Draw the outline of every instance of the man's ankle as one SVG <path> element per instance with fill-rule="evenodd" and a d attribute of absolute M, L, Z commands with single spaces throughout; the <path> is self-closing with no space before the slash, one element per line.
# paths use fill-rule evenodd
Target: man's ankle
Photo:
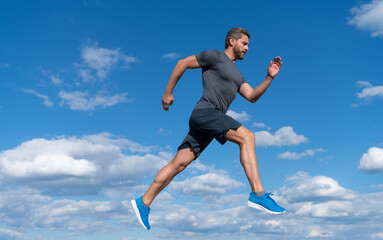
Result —
<path fill-rule="evenodd" d="M 263 196 L 266 192 L 264 190 L 262 191 L 254 192 L 254 195 L 257 197 Z"/>
<path fill-rule="evenodd" d="M 144 199 L 144 198 L 143 196 L 142 201 L 143 205 L 148 208 L 150 207 L 150 204 L 147 204 Z"/>

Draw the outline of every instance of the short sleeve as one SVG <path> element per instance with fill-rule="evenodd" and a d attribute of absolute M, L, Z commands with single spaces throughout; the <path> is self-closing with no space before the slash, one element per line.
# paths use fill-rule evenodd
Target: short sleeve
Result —
<path fill-rule="evenodd" d="M 241 80 L 241 85 L 245 83 L 246 83 L 246 81 L 243 75 L 242 74 L 241 72 L 242 79 Z"/>
<path fill-rule="evenodd" d="M 201 68 L 208 68 L 212 66 L 218 62 L 220 57 L 219 50 L 208 50 L 201 53 L 195 55 L 198 62 Z"/>

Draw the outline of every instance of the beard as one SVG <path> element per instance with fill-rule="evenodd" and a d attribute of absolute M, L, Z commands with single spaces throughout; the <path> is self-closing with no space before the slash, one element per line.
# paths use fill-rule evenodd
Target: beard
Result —
<path fill-rule="evenodd" d="M 244 58 L 244 53 L 239 49 L 237 48 L 239 47 L 234 47 L 233 49 L 235 56 L 236 59 L 239 60 L 243 60 Z"/>

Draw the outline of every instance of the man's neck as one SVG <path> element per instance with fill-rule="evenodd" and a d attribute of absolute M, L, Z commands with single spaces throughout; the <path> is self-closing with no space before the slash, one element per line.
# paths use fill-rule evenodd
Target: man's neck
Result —
<path fill-rule="evenodd" d="M 224 52 L 225 52 L 225 53 L 231 61 L 233 61 L 234 64 L 237 59 L 236 60 L 235 55 L 232 49 L 233 48 L 228 47 L 230 48 L 226 48 Z"/>

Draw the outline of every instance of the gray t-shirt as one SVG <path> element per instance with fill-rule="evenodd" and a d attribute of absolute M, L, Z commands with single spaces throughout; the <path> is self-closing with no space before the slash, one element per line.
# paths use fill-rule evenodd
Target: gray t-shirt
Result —
<path fill-rule="evenodd" d="M 230 105 L 235 98 L 238 91 L 241 85 L 246 82 L 242 74 L 240 73 L 235 65 L 224 52 L 217 50 L 208 50 L 195 55 L 199 64 L 202 69 L 203 89 L 204 89 L 202 98 L 197 103 L 193 110 L 207 108 L 216 108 L 222 112 L 226 113 Z"/>

